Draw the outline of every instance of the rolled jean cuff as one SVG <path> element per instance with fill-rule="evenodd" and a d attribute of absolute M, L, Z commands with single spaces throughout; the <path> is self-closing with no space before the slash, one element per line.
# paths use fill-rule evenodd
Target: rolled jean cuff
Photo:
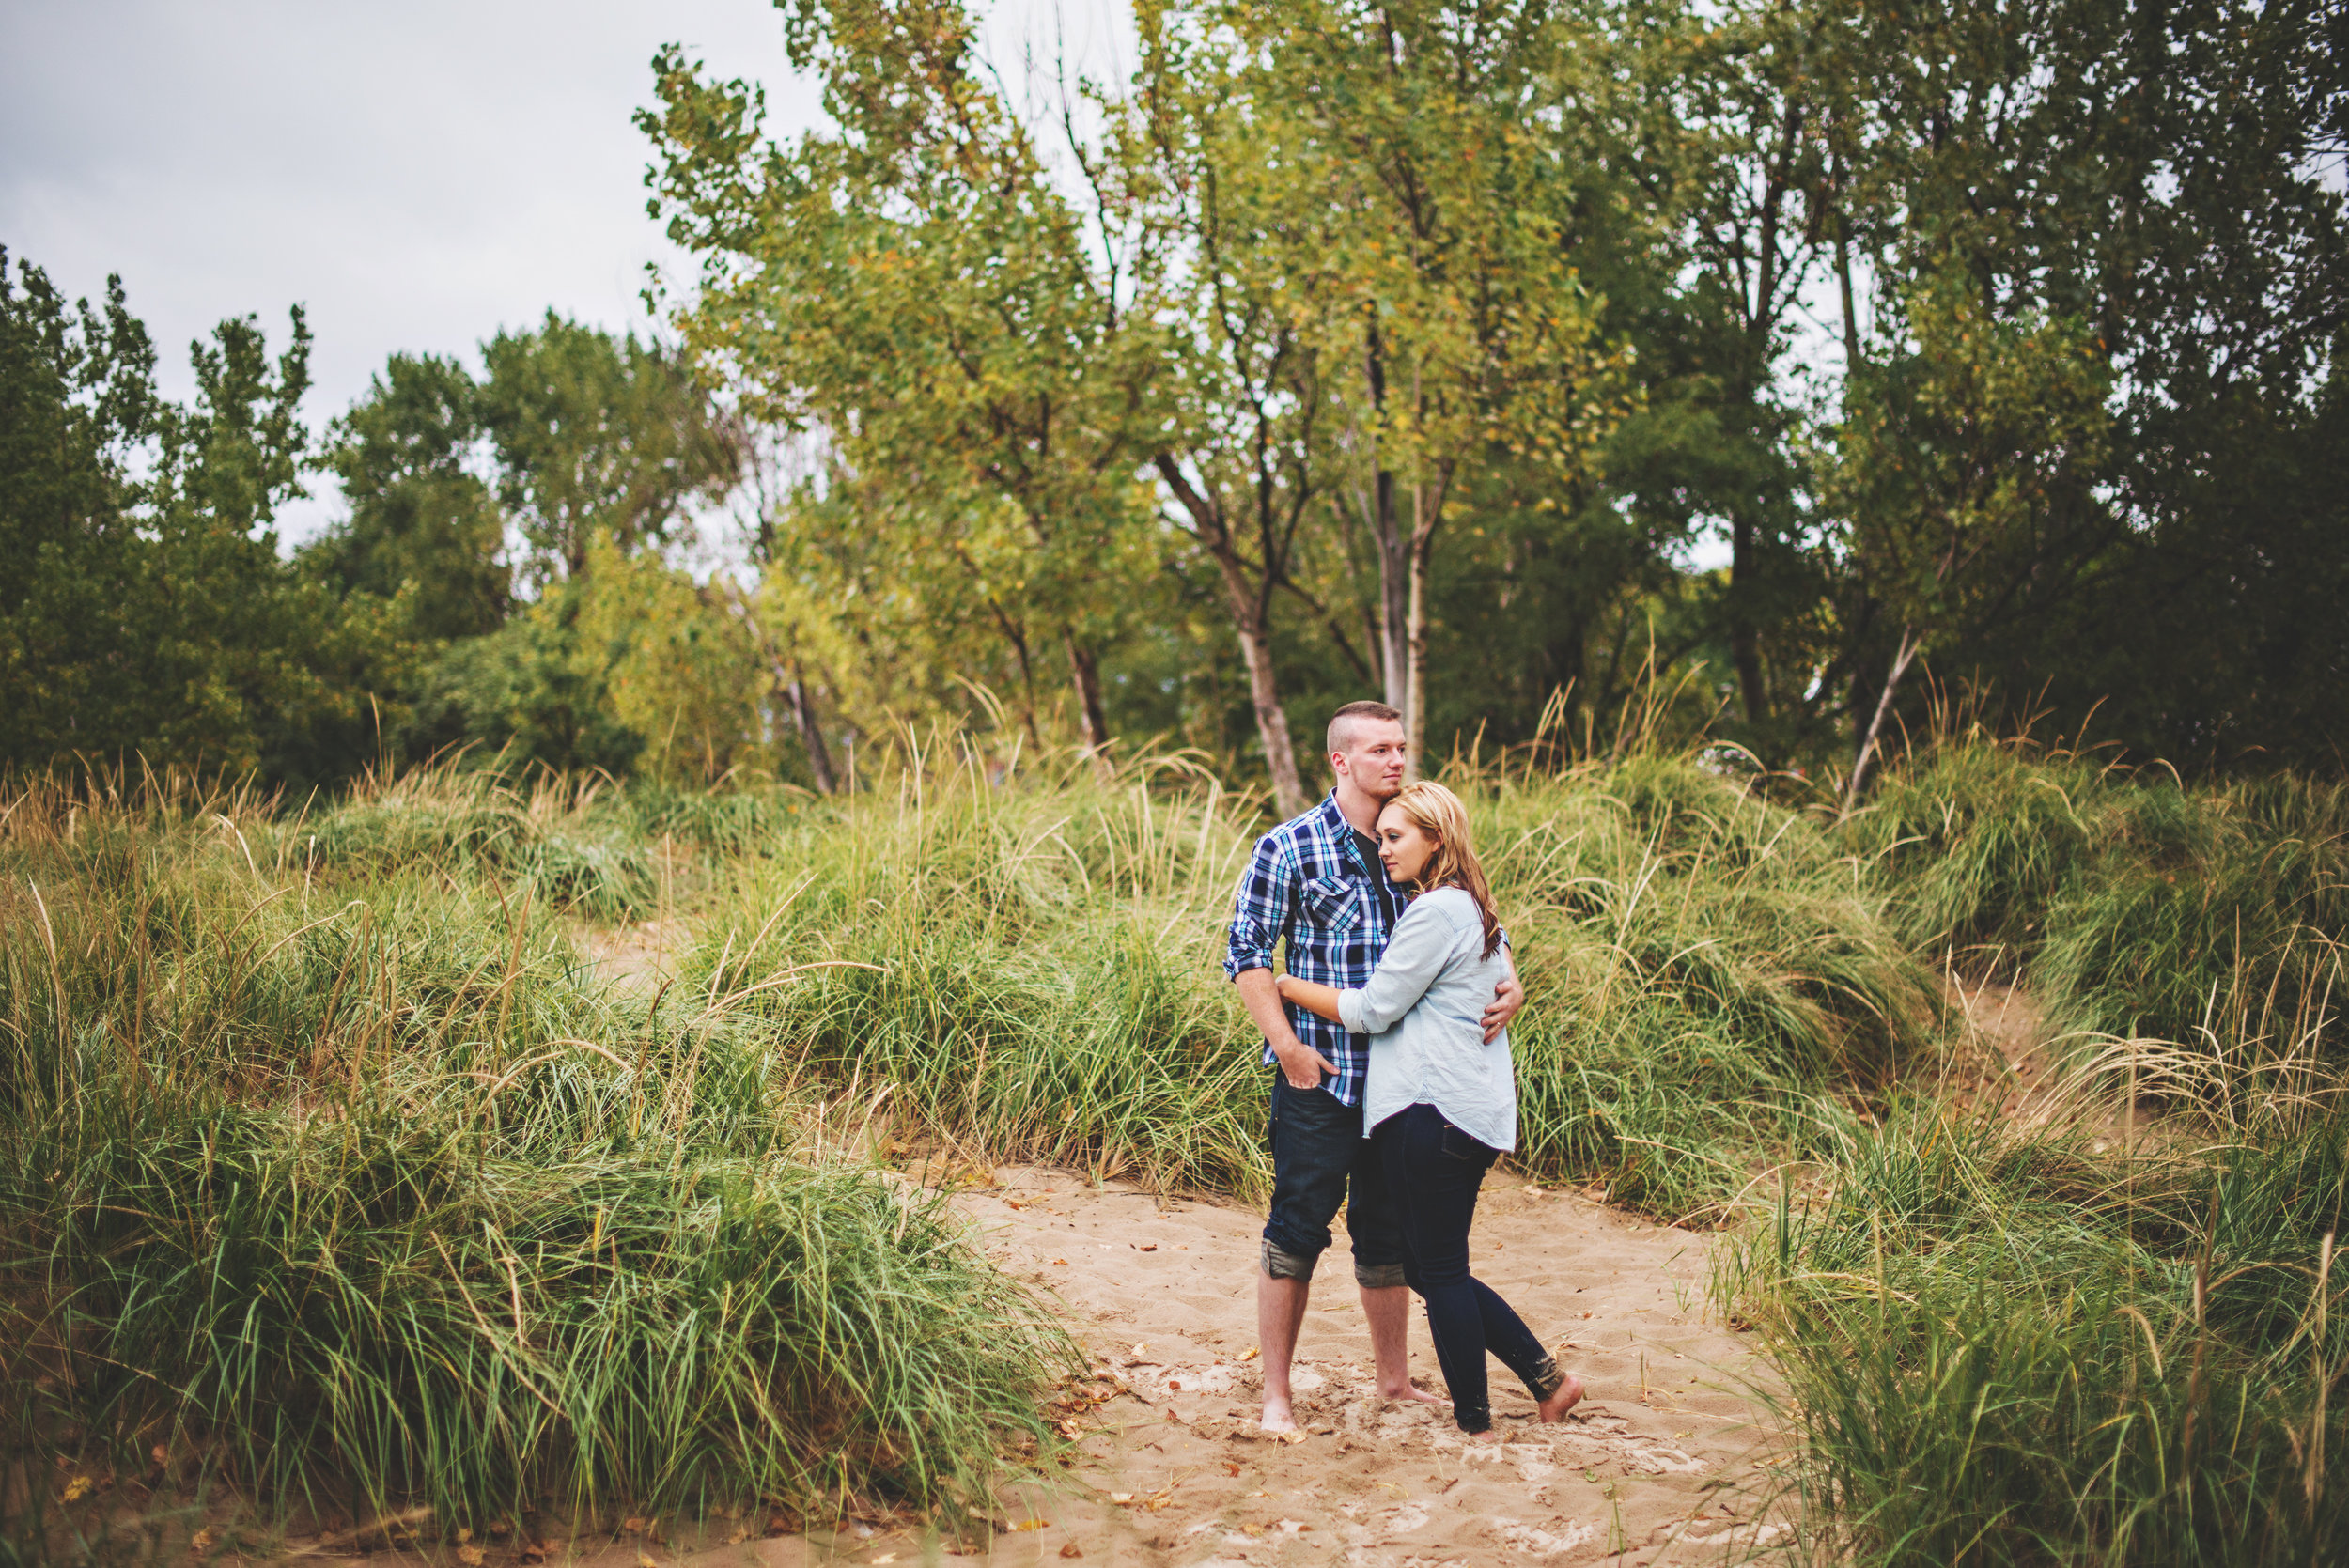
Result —
<path fill-rule="evenodd" d="M 1297 1254 L 1283 1250 L 1268 1238 L 1262 1240 L 1262 1269 L 1268 1277 L 1278 1280 L 1284 1279 L 1310 1281 L 1314 1276 L 1318 1254 Z"/>
<path fill-rule="evenodd" d="M 1538 1401 L 1546 1400 L 1555 1393 L 1564 1381 L 1564 1374 L 1553 1356 L 1545 1354 L 1534 1369 L 1534 1374 L 1526 1380 L 1529 1389 Z"/>
<path fill-rule="evenodd" d="M 1365 1264 L 1358 1260 L 1353 1264 L 1354 1276 L 1358 1286 L 1364 1289 L 1399 1288 L 1407 1284 L 1404 1267 L 1400 1263 L 1379 1264 Z"/>

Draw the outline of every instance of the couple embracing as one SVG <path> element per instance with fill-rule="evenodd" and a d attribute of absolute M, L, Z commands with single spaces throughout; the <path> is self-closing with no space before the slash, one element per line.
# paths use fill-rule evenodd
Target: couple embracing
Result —
<path fill-rule="evenodd" d="M 1382 703 L 1354 702 L 1337 709 L 1326 743 L 1337 784 L 1327 799 L 1261 839 L 1240 881 L 1225 966 L 1267 1043 L 1274 1187 L 1257 1281 L 1266 1432 L 1296 1431 L 1289 1373 L 1313 1275 L 1342 1201 L 1382 1397 L 1445 1403 L 1410 1383 L 1406 1351 L 1407 1292 L 1423 1298 L 1457 1425 L 1470 1436 L 1490 1436 L 1486 1354 L 1496 1357 L 1527 1385 L 1545 1421 L 1558 1421 L 1583 1393 L 1506 1302 L 1470 1273 L 1468 1237 L 1483 1174 L 1515 1141 L 1517 1102 L 1506 1026 L 1524 1001 L 1459 800 L 1439 784 L 1407 783 L 1407 737 L 1399 713 Z M 1286 973 L 1275 975 L 1272 950 L 1285 940 Z"/>

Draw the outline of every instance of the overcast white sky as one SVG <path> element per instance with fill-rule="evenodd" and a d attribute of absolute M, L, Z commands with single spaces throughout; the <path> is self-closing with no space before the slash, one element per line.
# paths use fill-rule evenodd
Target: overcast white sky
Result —
<path fill-rule="evenodd" d="M 67 292 L 96 297 L 115 271 L 157 342 L 165 394 L 189 393 L 186 346 L 224 317 L 256 311 L 280 344 L 289 304 L 305 303 L 316 338 L 308 417 L 318 427 L 349 405 L 393 350 L 467 353 L 501 327 L 528 325 L 549 308 L 615 329 L 648 325 L 640 298 L 646 262 L 675 259 L 643 206 L 648 148 L 630 116 L 651 99 L 650 57 L 662 42 L 677 40 L 720 73 L 766 83 L 771 130 L 787 133 L 819 117 L 815 88 L 791 75 L 781 54 L 781 15 L 765 0 L 0 0 L 0 245 L 45 268 Z M 1051 0 L 1004 0 L 987 32 L 998 53 L 1065 13 Z M 1071 42 L 1100 45 L 1122 7 L 1075 0 Z M 329 493 L 281 520 L 288 535 L 305 535 L 335 510 Z"/>

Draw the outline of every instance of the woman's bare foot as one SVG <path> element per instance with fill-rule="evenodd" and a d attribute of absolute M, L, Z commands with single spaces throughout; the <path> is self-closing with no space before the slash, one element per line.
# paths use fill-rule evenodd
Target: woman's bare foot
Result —
<path fill-rule="evenodd" d="M 1553 1423 L 1562 1421 L 1569 1410 L 1582 1399 L 1585 1390 L 1582 1381 L 1576 1375 L 1567 1373 L 1559 1386 L 1548 1398 L 1540 1402 L 1538 1408 L 1540 1421 L 1546 1423 Z"/>
<path fill-rule="evenodd" d="M 1299 1431 L 1290 1402 L 1285 1396 L 1278 1398 L 1267 1396 L 1260 1418 L 1260 1430 L 1269 1434 L 1285 1434 Z"/>
<path fill-rule="evenodd" d="M 1480 1432 L 1462 1435 L 1467 1442 L 1483 1445 L 1499 1444 L 1501 1440 L 1501 1436 L 1497 1429 L 1489 1428 Z"/>

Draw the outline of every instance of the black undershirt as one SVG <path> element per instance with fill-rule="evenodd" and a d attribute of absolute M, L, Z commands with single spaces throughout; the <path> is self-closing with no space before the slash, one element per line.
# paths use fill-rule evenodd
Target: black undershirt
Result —
<path fill-rule="evenodd" d="M 1373 836 L 1353 829 L 1353 836 L 1383 909 L 1387 928 L 1391 933 L 1398 918 L 1393 887 L 1379 858 L 1377 842 Z"/>

